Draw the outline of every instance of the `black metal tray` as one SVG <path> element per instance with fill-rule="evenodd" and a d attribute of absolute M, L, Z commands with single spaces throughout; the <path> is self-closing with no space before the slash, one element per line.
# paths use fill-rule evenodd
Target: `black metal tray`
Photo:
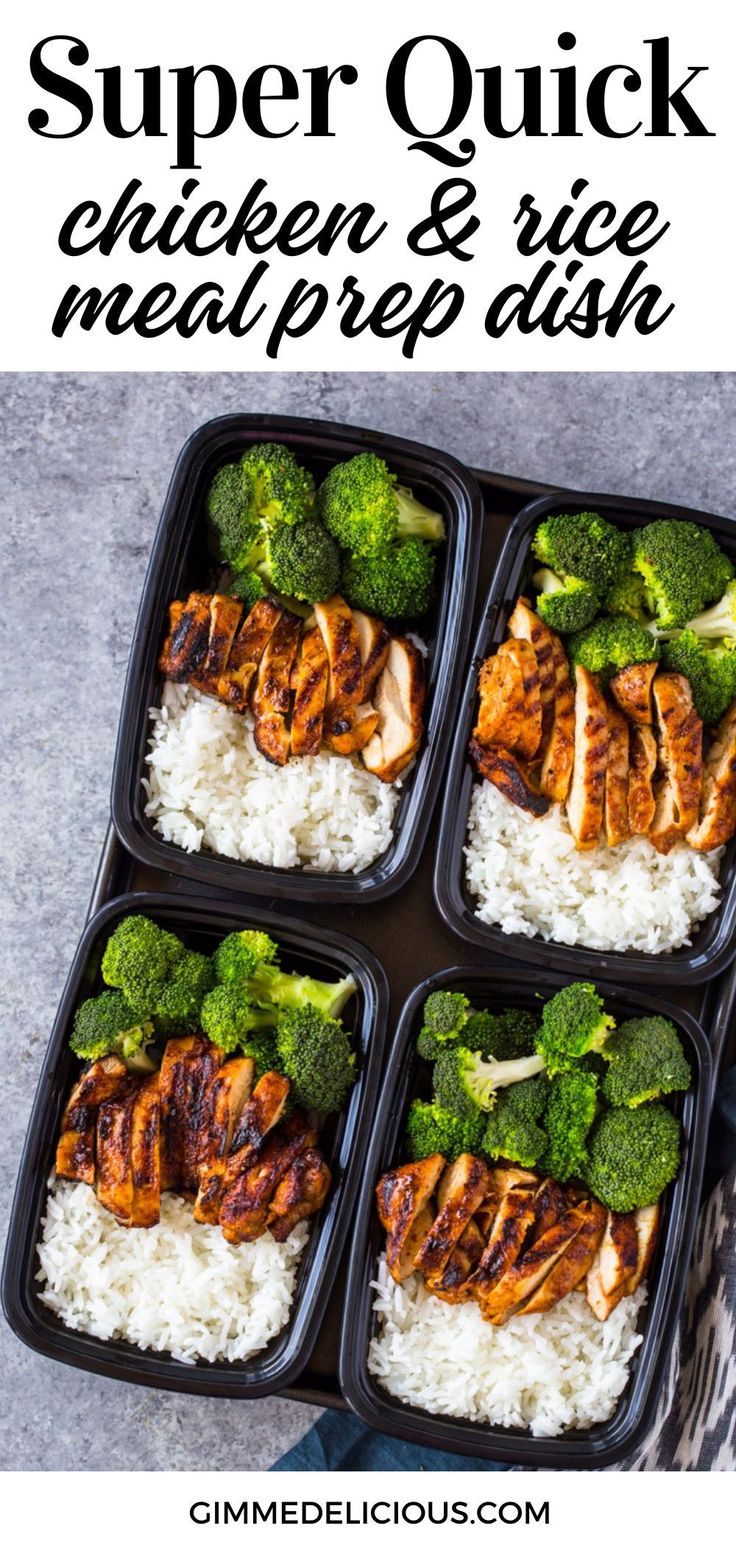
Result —
<path fill-rule="evenodd" d="M 736 837 L 729 842 L 721 867 L 722 900 L 718 908 L 695 931 L 692 944 L 667 954 L 652 957 L 638 951 L 607 952 L 504 933 L 499 926 L 479 920 L 465 882 L 463 850 L 466 838 L 470 800 L 476 779 L 466 751 L 476 710 L 478 666 L 503 638 L 511 610 L 520 594 L 527 593 L 534 564 L 530 545 L 537 524 L 548 516 L 567 511 L 598 510 L 626 530 L 674 514 L 709 529 L 736 564 L 736 524 L 731 520 L 678 506 L 598 494 L 553 494 L 535 500 L 522 509 L 511 525 L 485 599 L 471 663 L 466 677 L 446 781 L 435 875 L 435 897 L 446 923 L 468 942 L 555 970 L 594 976 L 598 981 L 641 982 L 647 985 L 703 982 L 727 967 L 736 955 Z"/>
<path fill-rule="evenodd" d="M 353 1224 L 340 1357 L 340 1382 L 354 1412 L 387 1435 L 495 1462 L 537 1467 L 593 1468 L 623 1461 L 638 1447 L 654 1415 L 681 1304 L 696 1227 L 709 1124 L 712 1064 L 709 1043 L 696 1019 L 676 1004 L 666 1008 L 677 1025 L 693 1071 L 691 1092 L 672 1102 L 684 1127 L 683 1161 L 678 1175 L 662 1197 L 662 1222 L 649 1276 L 650 1297 L 642 1318 L 643 1343 L 634 1354 L 629 1381 L 611 1419 L 588 1430 L 571 1431 L 554 1438 L 535 1437 L 526 1432 L 428 1413 L 388 1395 L 367 1370 L 367 1353 L 377 1320 L 372 1305 L 376 1263 L 386 1241 L 376 1215 L 373 1192 L 380 1175 L 399 1163 L 405 1112 L 412 1097 L 428 1097 L 428 1070 L 415 1051 L 425 998 L 435 988 L 463 991 L 475 1008 L 497 1008 L 504 1005 L 532 1008 L 574 977 L 497 964 L 488 969 L 461 968 L 434 974 L 414 990 L 402 1011 L 386 1073 L 387 1096 L 377 1115 Z M 606 985 L 603 989 L 606 1008 L 619 1021 L 662 1010 L 661 999 L 645 996 L 636 986 Z"/>

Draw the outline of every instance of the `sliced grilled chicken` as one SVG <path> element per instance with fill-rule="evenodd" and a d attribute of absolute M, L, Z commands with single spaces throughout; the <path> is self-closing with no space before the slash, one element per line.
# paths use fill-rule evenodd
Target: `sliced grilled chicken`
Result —
<path fill-rule="evenodd" d="M 413 1271 L 415 1258 L 423 1239 L 433 1224 L 433 1213 L 428 1204 L 446 1164 L 439 1154 L 424 1160 L 402 1166 L 384 1175 L 375 1188 L 379 1218 L 387 1234 L 386 1257 L 388 1269 L 396 1282 L 404 1281 Z"/>
<path fill-rule="evenodd" d="M 179 600 L 175 600 L 169 604 L 168 613 L 168 630 L 162 646 L 158 661 L 158 669 L 167 677 L 170 673 L 171 651 L 172 642 L 177 632 L 184 608 L 185 603 Z"/>
<path fill-rule="evenodd" d="M 285 1240 L 299 1221 L 320 1210 L 328 1194 L 332 1180 L 331 1172 L 322 1154 L 315 1148 L 310 1148 L 298 1156 L 275 1190 L 269 1207 L 268 1225 L 275 1240 L 281 1242 Z"/>
<path fill-rule="evenodd" d="M 197 675 L 196 683 L 202 690 L 216 692 L 220 678 L 227 668 L 234 640 L 243 615 L 243 603 L 234 597 L 215 593 L 210 599 L 210 629 L 206 656 Z"/>
<path fill-rule="evenodd" d="M 96 1193 L 98 1201 L 124 1226 L 131 1226 L 133 1204 L 132 1137 L 133 1112 L 138 1092 L 133 1088 L 105 1102 L 99 1108 L 96 1132 Z"/>
<path fill-rule="evenodd" d="M 419 747 L 422 733 L 422 715 L 425 697 L 425 682 L 422 658 L 415 646 L 404 638 L 392 638 L 386 664 L 378 680 L 373 705 L 379 716 L 377 727 L 362 753 L 365 766 L 383 781 L 393 783 L 413 760 Z"/>
<path fill-rule="evenodd" d="M 537 1174 L 520 1166 L 510 1165 L 496 1167 L 490 1171 L 487 1198 L 489 1202 L 497 1207 L 508 1193 L 514 1189 L 526 1189 L 533 1188 L 536 1193 L 539 1183 Z"/>
<path fill-rule="evenodd" d="M 636 1228 L 638 1249 L 636 1266 L 627 1282 L 627 1292 L 633 1295 L 648 1270 L 653 1256 L 657 1238 L 660 1218 L 660 1207 L 658 1202 L 649 1206 L 638 1209 L 634 1215 L 634 1223 Z"/>
<path fill-rule="evenodd" d="M 662 672 L 654 679 L 653 692 L 659 740 L 659 765 L 662 777 L 657 789 L 654 818 L 648 834 L 650 842 L 661 853 L 667 854 L 680 838 L 685 837 L 697 820 L 702 786 L 703 765 L 702 758 L 702 722 L 694 709 L 689 681 L 678 673 Z"/>
<path fill-rule="evenodd" d="M 388 630 L 380 619 L 357 610 L 353 610 L 353 618 L 358 634 L 363 676 L 363 686 L 362 701 L 367 702 L 371 696 L 376 682 L 385 666 L 389 651 L 390 637 Z"/>
<path fill-rule="evenodd" d="M 316 626 L 303 632 L 293 682 L 295 693 L 292 712 L 290 749 L 293 756 L 316 755 L 321 743 L 329 673 L 328 659 L 320 631 Z"/>
<path fill-rule="evenodd" d="M 542 718 L 540 678 L 536 655 L 531 643 L 522 638 L 512 638 L 500 645 L 498 654 L 507 654 L 516 660 L 522 683 L 522 711 L 520 727 L 514 749 L 522 761 L 531 761 L 538 753 L 542 737 Z"/>
<path fill-rule="evenodd" d="M 551 1178 L 546 1178 L 539 1186 L 535 1194 L 534 1202 L 535 1208 L 535 1221 L 528 1240 L 529 1247 L 531 1247 L 564 1216 L 570 1205 L 569 1197 L 558 1182 Z"/>
<path fill-rule="evenodd" d="M 449 1303 L 457 1304 L 468 1300 L 473 1295 L 467 1286 L 468 1280 L 479 1264 L 485 1245 L 485 1237 L 475 1219 L 471 1219 L 462 1233 L 442 1271 L 427 1281 L 427 1287 L 431 1293 Z"/>
<path fill-rule="evenodd" d="M 130 1226 L 148 1228 L 158 1224 L 160 1217 L 160 1121 L 159 1072 L 140 1079 L 133 1105 L 131 1125 L 131 1174 L 132 1184 Z"/>
<path fill-rule="evenodd" d="M 545 1312 L 554 1307 L 568 1292 L 573 1291 L 586 1275 L 596 1254 L 606 1221 L 606 1210 L 593 1200 L 582 1200 L 572 1211 L 572 1220 L 578 1219 L 580 1225 L 566 1248 L 536 1290 L 526 1299 L 517 1312 L 521 1315 Z"/>
<path fill-rule="evenodd" d="M 205 662 L 209 645 L 211 616 L 210 611 L 212 597 L 210 593 L 193 591 L 179 611 L 175 602 L 170 609 L 170 617 L 173 627 L 159 661 L 161 668 L 170 679 L 177 682 L 185 682 L 198 673 Z"/>
<path fill-rule="evenodd" d="M 699 819 L 687 834 L 687 841 L 696 850 L 706 852 L 713 851 L 729 840 L 736 830 L 736 702 L 723 717 L 715 731 L 704 765 Z"/>
<path fill-rule="evenodd" d="M 208 1092 L 213 1079 L 223 1065 L 225 1053 L 201 1034 L 194 1037 L 194 1046 L 185 1057 L 184 1075 L 180 1087 L 182 1103 L 179 1109 L 177 1125 L 180 1138 L 181 1165 L 178 1186 L 186 1194 L 196 1198 L 199 1187 L 201 1133 L 207 1107 Z"/>
<path fill-rule="evenodd" d="M 608 713 L 598 678 L 582 666 L 577 666 L 575 673 L 575 742 L 573 772 L 567 804 L 567 816 L 577 849 L 591 849 L 597 846 L 601 828 L 604 807 L 608 742 Z"/>
<path fill-rule="evenodd" d="M 176 1189 L 180 1185 L 183 1165 L 184 1130 L 187 1089 L 187 1057 L 194 1049 L 197 1040 L 193 1034 L 182 1037 L 172 1037 L 166 1043 L 160 1070 L 160 1182 L 162 1191 Z"/>
<path fill-rule="evenodd" d="M 629 743 L 629 774 L 628 813 L 631 835 L 646 834 L 650 829 L 655 813 L 655 800 L 653 784 L 657 763 L 657 748 L 653 733 L 648 727 L 631 724 Z"/>
<path fill-rule="evenodd" d="M 542 733 L 542 716 L 539 669 L 534 648 L 525 638 L 513 638 L 500 645 L 495 655 L 483 662 L 479 677 L 479 714 L 473 735 L 483 746 L 500 745 L 515 752 L 522 760 L 531 760 L 539 749 Z"/>
<path fill-rule="evenodd" d="M 415 1269 L 431 1281 L 442 1274 L 453 1251 L 470 1220 L 485 1196 L 488 1183 L 488 1169 L 483 1160 L 467 1153 L 461 1155 L 442 1174 L 437 1191 L 437 1214 L 432 1227 L 423 1242 L 415 1260 Z"/>
<path fill-rule="evenodd" d="M 550 800 L 534 786 L 529 776 L 512 752 L 500 746 L 484 747 L 473 737 L 469 745 L 470 756 L 480 774 L 514 804 L 536 817 L 544 816 L 550 808 Z"/>
<path fill-rule="evenodd" d="M 289 1095 L 290 1085 L 288 1078 L 274 1071 L 269 1071 L 262 1076 L 255 1085 L 249 1098 L 243 1106 L 234 1127 L 222 1185 L 223 1198 L 228 1189 L 249 1166 L 260 1151 L 267 1136 L 281 1119 Z"/>
<path fill-rule="evenodd" d="M 257 602 L 247 615 L 233 643 L 226 669 L 217 683 L 217 695 L 231 707 L 239 711 L 246 709 L 253 680 L 265 649 L 276 627 L 285 613 L 285 608 L 271 597 L 265 597 Z"/>
<path fill-rule="evenodd" d="M 366 702 L 340 710 L 329 710 L 325 720 L 324 742 L 329 749 L 339 755 L 351 755 L 361 752 L 372 738 L 379 724 L 379 712 Z"/>
<path fill-rule="evenodd" d="M 566 653 L 559 637 L 553 630 L 549 630 L 555 675 L 555 691 L 552 727 L 540 774 L 540 791 L 554 803 L 563 803 L 567 797 L 573 768 L 575 740 L 575 693 Z"/>
<path fill-rule="evenodd" d="M 321 634 L 329 662 L 329 675 L 327 703 L 340 709 L 361 703 L 363 697 L 364 683 L 359 631 L 352 611 L 342 597 L 336 595 L 324 602 L 317 603 L 314 609 L 317 625 Z"/>
<path fill-rule="evenodd" d="M 218 1218 L 222 1183 L 236 1125 L 244 1105 L 251 1093 L 255 1064 L 251 1058 L 236 1057 L 226 1062 L 209 1083 L 202 1108 L 202 1119 L 198 1150 L 198 1171 L 199 1187 L 194 1209 L 195 1220 L 202 1223 L 216 1223 Z"/>
<path fill-rule="evenodd" d="M 580 1230 L 582 1222 L 577 1209 L 569 1208 L 561 1218 L 546 1231 L 505 1270 L 495 1288 L 484 1297 L 483 1316 L 494 1324 L 502 1324 L 539 1290 L 547 1277 L 557 1265 Z"/>
<path fill-rule="evenodd" d="M 483 1255 L 477 1268 L 468 1280 L 467 1285 L 485 1317 L 485 1306 L 505 1272 L 519 1257 L 534 1221 L 534 1190 L 520 1187 L 508 1192 L 501 1202 L 495 1217 Z"/>
<path fill-rule="evenodd" d="M 315 1146 L 318 1134 L 310 1127 L 304 1112 L 298 1111 L 271 1133 L 250 1165 L 243 1169 L 223 1193 L 219 1217 L 224 1236 L 231 1244 L 238 1244 L 256 1239 L 265 1232 L 271 1199 L 279 1183 L 288 1172 L 294 1162 L 304 1150 Z"/>
<path fill-rule="evenodd" d="M 534 650 L 539 676 L 539 685 L 541 712 L 541 742 L 545 747 L 553 725 L 556 684 L 556 675 L 554 653 L 554 637 L 550 629 L 535 612 L 526 597 L 521 596 L 518 601 L 508 621 L 508 630 L 512 637 L 526 640 Z"/>
<path fill-rule="evenodd" d="M 650 725 L 653 721 L 652 686 L 658 667 L 656 662 L 641 662 L 630 665 L 618 672 L 610 681 L 610 690 L 618 706 L 631 721 L 640 725 Z"/>
<path fill-rule="evenodd" d="M 301 627 L 301 620 L 292 613 L 284 611 L 270 637 L 261 657 L 252 696 L 252 706 L 255 724 L 254 737 L 258 749 L 265 758 L 276 765 L 283 766 L 288 759 L 290 747 L 290 735 L 286 720 L 291 706 L 291 674 L 299 642 Z"/>
<path fill-rule="evenodd" d="M 628 809 L 630 740 L 629 725 L 624 715 L 616 710 L 608 708 L 608 752 L 606 761 L 604 822 L 607 845 L 613 847 L 627 840 L 631 835 Z"/>
<path fill-rule="evenodd" d="M 586 1294 L 588 1302 L 596 1317 L 602 1321 L 606 1319 L 621 1300 L 630 1291 L 628 1281 L 636 1269 L 638 1257 L 638 1236 L 633 1214 L 617 1214 L 609 1211 L 599 1247 L 589 1269 L 586 1280 Z"/>
<path fill-rule="evenodd" d="M 62 1116 L 60 1137 L 57 1146 L 55 1164 L 57 1175 L 61 1178 L 83 1182 L 92 1185 L 95 1179 L 95 1134 L 98 1109 L 103 1102 L 133 1086 L 133 1079 L 122 1060 L 114 1055 L 98 1060 L 85 1070 L 73 1089 Z"/>

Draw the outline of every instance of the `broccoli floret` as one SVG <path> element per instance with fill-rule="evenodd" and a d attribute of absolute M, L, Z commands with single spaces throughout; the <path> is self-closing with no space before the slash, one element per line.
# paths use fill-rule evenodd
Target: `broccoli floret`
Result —
<path fill-rule="evenodd" d="M 666 669 L 684 674 L 689 682 L 696 711 L 707 726 L 717 724 L 736 695 L 736 651 L 705 642 L 688 629 L 664 643 L 662 658 Z"/>
<path fill-rule="evenodd" d="M 547 1144 L 546 1134 L 539 1122 L 543 1116 L 548 1099 L 549 1085 L 545 1078 L 538 1077 L 500 1089 L 486 1125 L 481 1148 L 493 1159 L 504 1158 L 533 1170 L 541 1163 Z"/>
<path fill-rule="evenodd" d="M 321 487 L 318 496 L 318 511 L 325 524 L 340 546 L 357 557 L 374 557 L 383 552 L 397 539 L 411 536 L 438 543 L 444 539 L 444 524 L 441 516 L 423 506 L 408 489 L 398 486 L 394 474 L 390 473 L 384 461 L 373 452 L 364 452 L 332 468 Z"/>
<path fill-rule="evenodd" d="M 340 575 L 340 563 L 338 549 L 331 535 L 321 523 L 310 519 L 297 526 L 278 525 L 270 532 L 264 548 L 264 558 L 257 566 L 257 575 L 279 593 L 313 604 L 327 599 L 338 590 Z"/>
<path fill-rule="evenodd" d="M 537 613 L 547 625 L 562 634 L 576 632 L 592 622 L 599 610 L 599 601 L 597 593 L 589 583 L 571 576 L 560 578 L 550 569 L 541 569 L 534 575 L 533 582 L 539 593 L 537 599 Z"/>
<path fill-rule="evenodd" d="M 298 1006 L 303 1003 L 312 1003 L 329 1016 L 338 1017 L 356 990 L 356 983 L 351 975 L 335 983 L 327 983 L 293 973 L 283 973 L 278 963 L 278 947 L 266 933 L 255 930 L 245 930 L 225 936 L 213 957 L 218 982 L 240 987 L 249 998 L 258 1003 L 284 1006 Z"/>
<path fill-rule="evenodd" d="M 486 1010 L 472 1014 L 458 1035 L 459 1043 L 482 1054 L 486 1059 L 491 1057 L 504 1061 L 532 1055 L 540 1018 L 529 1011 L 521 1009 L 507 1009 L 496 1015 Z"/>
<path fill-rule="evenodd" d="M 579 665 L 601 676 L 607 682 L 618 671 L 633 663 L 659 660 L 660 644 L 647 629 L 629 617 L 616 616 L 601 618 L 566 641 L 567 652 L 572 667 Z"/>
<path fill-rule="evenodd" d="M 234 567 L 243 566 L 247 552 L 259 536 L 259 526 L 255 511 L 253 477 L 244 469 L 242 461 L 224 465 L 216 474 L 208 490 L 207 507 L 211 546 L 218 557 Z"/>
<path fill-rule="evenodd" d="M 544 1157 L 545 1172 L 562 1183 L 581 1175 L 587 1157 L 586 1142 L 597 1112 L 598 1102 L 598 1080 L 593 1073 L 575 1068 L 552 1079 L 549 1086 L 549 1098 L 543 1124 L 548 1144 Z"/>
<path fill-rule="evenodd" d="M 629 536 L 595 512 L 549 516 L 537 529 L 532 545 L 532 550 L 543 566 L 561 577 L 570 576 L 587 582 L 601 597 L 609 590 L 630 558 L 631 545 Z"/>
<path fill-rule="evenodd" d="M 259 575 L 251 570 L 235 574 L 229 586 L 229 593 L 242 600 L 247 611 L 250 611 L 257 602 L 265 598 L 268 592 L 267 587 Z"/>
<path fill-rule="evenodd" d="M 470 1014 L 469 1000 L 460 992 L 438 990 L 428 996 L 424 1006 L 423 1025 L 417 1040 L 417 1050 L 420 1056 L 427 1060 L 434 1060 L 448 1043 L 457 1039 Z"/>
<path fill-rule="evenodd" d="M 380 554 L 371 558 L 358 558 L 348 555 L 343 559 L 341 585 L 342 593 L 352 606 L 391 620 L 420 617 L 430 609 L 434 596 L 436 559 L 434 548 L 416 537 L 393 544 Z"/>
<path fill-rule="evenodd" d="M 609 1060 L 609 1031 L 615 1027 L 614 1019 L 604 1011 L 603 1002 L 592 983 L 577 982 L 564 987 L 545 1004 L 542 1013 L 542 1022 L 536 1038 L 535 1048 L 551 1076 L 570 1070 L 577 1060 L 592 1051 L 600 1053 Z"/>
<path fill-rule="evenodd" d="M 687 628 L 703 640 L 727 640 L 736 641 L 736 581 L 732 581 L 727 587 L 723 595 L 716 605 L 688 620 Z"/>
<path fill-rule="evenodd" d="M 270 526 L 280 524 L 295 525 L 310 517 L 313 510 L 315 491 L 314 479 L 309 471 L 298 463 L 293 453 L 287 446 L 277 443 L 265 443 L 252 446 L 242 457 L 240 465 L 243 473 L 250 482 L 252 490 L 252 508 L 253 518 Z"/>
<path fill-rule="evenodd" d="M 593 1128 L 583 1177 L 593 1193 L 602 1203 L 617 1212 L 629 1212 L 656 1202 L 668 1183 L 676 1177 L 680 1161 L 680 1124 L 664 1105 L 655 1103 L 631 1109 L 606 1110 Z"/>
<path fill-rule="evenodd" d="M 177 937 L 143 915 L 134 914 L 122 919 L 108 941 L 103 957 L 101 967 L 103 979 L 108 986 L 121 989 L 131 1006 L 143 1019 L 155 1013 L 164 987 L 174 967 L 184 952 L 184 945 Z"/>
<path fill-rule="evenodd" d="M 227 985 L 246 986 L 263 966 L 279 965 L 278 945 L 265 932 L 257 930 L 242 930 L 226 935 L 215 951 L 213 961 L 217 981 Z"/>
<path fill-rule="evenodd" d="M 544 1063 L 540 1056 L 531 1056 L 510 1061 L 485 1060 L 482 1055 L 452 1042 L 438 1057 L 434 1066 L 433 1081 L 434 1093 L 439 1103 L 459 1117 L 466 1117 L 478 1110 L 490 1111 L 493 1107 L 498 1089 L 533 1077 L 544 1070 Z"/>
<path fill-rule="evenodd" d="M 231 985 L 218 985 L 207 994 L 201 1006 L 200 1021 L 203 1032 L 212 1042 L 228 1054 L 243 1047 L 252 1033 L 275 1024 L 277 1018 L 275 1008 L 264 1008 L 254 1004 L 242 987 Z"/>
<path fill-rule="evenodd" d="M 479 1112 L 466 1118 L 458 1118 L 437 1103 L 414 1100 L 408 1112 L 405 1131 L 406 1148 L 409 1159 L 416 1162 L 436 1154 L 441 1154 L 452 1163 L 463 1152 L 478 1153 L 485 1125 L 485 1117 Z"/>
<path fill-rule="evenodd" d="M 658 626 L 664 630 L 681 627 L 712 603 L 720 599 L 734 575 L 733 565 L 707 529 L 684 520 L 664 519 L 652 523 L 636 531 L 633 536 L 633 568 L 644 579 L 647 608 L 655 615 Z"/>
<path fill-rule="evenodd" d="M 646 593 L 643 577 L 628 570 L 624 570 L 620 574 L 604 598 L 604 608 L 610 615 L 621 615 L 629 617 L 643 626 L 647 626 L 652 621 L 645 607 Z"/>
<path fill-rule="evenodd" d="M 108 1055 L 117 1055 L 141 1070 L 152 1070 L 155 1065 L 146 1053 L 146 1045 L 154 1036 L 154 1027 L 150 1020 L 142 1020 L 119 990 L 107 990 L 83 1002 L 76 1011 L 73 1028 L 69 1044 L 77 1056 L 86 1060 L 95 1061 Z"/>
<path fill-rule="evenodd" d="M 171 1024 L 188 1024 L 198 1022 L 203 1000 L 216 984 L 213 962 L 210 958 L 198 952 L 187 950 L 180 958 L 164 988 L 156 1010 L 157 1019 L 166 1027 Z"/>
<path fill-rule="evenodd" d="M 628 1021 L 620 1027 L 610 1043 L 610 1063 L 603 1082 L 603 1092 L 610 1105 L 632 1108 L 670 1093 L 688 1090 L 691 1080 L 691 1071 L 674 1025 L 664 1017 L 656 1015 Z"/>
<path fill-rule="evenodd" d="M 340 1021 L 330 1017 L 308 1002 L 299 1006 L 285 1008 L 278 1016 L 276 1044 L 286 1074 L 291 1081 L 293 1094 L 300 1104 L 323 1114 L 340 1110 L 356 1077 L 355 1054 L 351 1051 L 348 1034 Z"/>

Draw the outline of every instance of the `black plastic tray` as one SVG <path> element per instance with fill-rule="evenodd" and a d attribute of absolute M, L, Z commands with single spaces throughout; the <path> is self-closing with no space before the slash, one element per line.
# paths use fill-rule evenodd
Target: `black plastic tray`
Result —
<path fill-rule="evenodd" d="M 265 415 L 233 415 L 211 421 L 192 435 L 178 458 L 154 543 L 135 631 L 123 703 L 112 785 L 112 818 L 122 842 L 138 860 L 205 884 L 282 899 L 339 902 L 373 901 L 389 895 L 406 882 L 416 867 L 441 783 L 452 732 L 455 702 L 470 642 L 481 524 L 481 497 L 475 478 L 451 457 L 409 441 L 337 424 Z M 204 505 L 208 485 L 217 467 L 241 454 L 247 445 L 266 438 L 286 442 L 320 479 L 335 462 L 367 449 L 377 450 L 403 482 L 411 486 L 419 498 L 442 510 L 447 528 L 437 603 L 420 630 L 428 645 L 426 730 L 423 748 L 402 789 L 393 839 L 387 852 L 361 874 L 337 875 L 266 867 L 208 853 L 189 854 L 160 837 L 145 816 L 141 781 L 150 729 L 149 709 L 160 702 L 164 685 L 156 666 L 171 600 L 204 583 L 212 562 L 207 553 Z"/>
<path fill-rule="evenodd" d="M 261 1352 L 245 1363 L 180 1363 L 167 1354 L 141 1350 L 124 1341 L 104 1341 L 92 1335 L 68 1329 L 39 1299 L 36 1248 L 63 1107 L 80 1066 L 66 1044 L 77 1003 L 100 985 L 99 966 L 107 937 L 122 916 L 140 910 L 178 933 L 189 946 L 211 952 L 224 934 L 238 928 L 262 926 L 264 914 L 227 899 L 217 903 L 194 896 L 137 893 L 119 896 L 94 914 L 80 941 L 55 1022 L 31 1118 L 9 1230 L 2 1285 L 3 1308 L 12 1328 L 27 1345 L 51 1358 L 112 1377 L 184 1393 L 253 1398 L 276 1393 L 297 1378 L 310 1357 L 334 1283 L 364 1163 L 373 1112 L 381 1085 L 388 1004 L 388 985 L 382 968 L 368 949 L 335 932 L 280 917 L 268 923 L 279 943 L 285 967 L 330 979 L 353 973 L 359 988 L 344 1014 L 357 1052 L 358 1076 L 346 1109 L 325 1127 L 321 1142 L 334 1177 L 326 1206 L 313 1222 L 299 1267 L 292 1313 L 285 1329 Z"/>
<path fill-rule="evenodd" d="M 708 1040 L 692 1015 L 670 1003 L 666 1010 L 679 1027 L 694 1072 L 693 1089 L 676 1103 L 686 1138 L 680 1174 L 663 1196 L 661 1228 L 649 1280 L 650 1296 L 643 1318 L 643 1345 L 635 1352 L 629 1382 L 611 1421 L 550 1439 L 463 1419 L 433 1415 L 403 1403 L 383 1391 L 367 1369 L 368 1345 L 376 1324 L 371 1284 L 384 1239 L 376 1214 L 373 1190 L 381 1174 L 401 1161 L 402 1122 L 411 1097 L 426 1092 L 427 1068 L 416 1055 L 416 1042 L 426 995 L 438 986 L 463 991 L 477 1008 L 516 1005 L 530 1008 L 573 977 L 563 977 L 551 983 L 546 972 L 494 969 L 454 969 L 433 975 L 414 990 L 401 1015 L 385 1077 L 390 1096 L 379 1110 L 361 1187 L 353 1226 L 340 1359 L 340 1382 L 355 1414 L 387 1434 L 489 1461 L 534 1467 L 592 1468 L 623 1461 L 638 1446 L 654 1414 L 683 1295 L 696 1226 L 710 1112 L 712 1062 Z M 615 985 L 605 989 L 606 1009 L 621 1018 L 661 1011 L 662 1003 L 635 990 Z"/>
<path fill-rule="evenodd" d="M 654 957 L 637 951 L 605 952 L 512 934 L 479 919 L 465 881 L 464 857 L 470 800 L 476 778 L 468 757 L 467 747 L 476 711 L 478 669 L 484 658 L 502 641 L 510 613 L 520 593 L 528 593 L 534 562 L 531 552 L 532 535 L 541 518 L 565 511 L 598 510 L 627 529 L 670 515 L 692 520 L 710 529 L 736 563 L 736 524 L 730 520 L 678 506 L 597 494 L 555 494 L 534 500 L 519 512 L 509 530 L 485 600 L 457 719 L 445 789 L 434 882 L 436 901 L 445 921 L 463 939 L 511 957 L 559 971 L 569 971 L 607 981 L 695 985 L 709 979 L 729 965 L 736 953 L 736 837 L 729 843 L 721 867 L 722 900 L 717 910 L 698 926 L 691 945 Z"/>

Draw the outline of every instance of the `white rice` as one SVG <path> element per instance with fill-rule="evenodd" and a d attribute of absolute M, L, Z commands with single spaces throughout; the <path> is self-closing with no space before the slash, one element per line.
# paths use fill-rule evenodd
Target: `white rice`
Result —
<path fill-rule="evenodd" d="M 477 1304 L 450 1305 L 430 1294 L 417 1274 L 400 1286 L 391 1279 L 381 1256 L 374 1306 L 379 1316 L 379 1330 L 370 1344 L 368 1368 L 385 1390 L 404 1403 L 441 1415 L 529 1430 L 536 1436 L 554 1437 L 567 1428 L 586 1428 L 610 1418 L 626 1385 L 630 1360 L 643 1339 L 636 1329 L 638 1314 L 646 1300 L 645 1285 L 623 1300 L 604 1324 L 595 1319 L 582 1294 L 573 1291 L 548 1313 L 512 1318 L 504 1327 L 494 1327 L 483 1321 Z"/>
<path fill-rule="evenodd" d="M 147 758 L 148 775 L 143 781 L 147 797 L 145 812 L 153 821 L 157 833 L 190 853 L 205 848 L 221 855 L 280 868 L 303 867 L 324 872 L 360 872 L 372 864 L 390 845 L 400 785 L 385 785 L 354 759 L 331 754 L 324 748 L 314 757 L 291 758 L 283 768 L 267 762 L 255 747 L 251 713 L 240 714 L 189 687 L 166 683 L 161 707 L 150 710 L 153 727 Z"/>
<path fill-rule="evenodd" d="M 693 927 L 716 909 L 720 902 L 718 871 L 723 850 L 701 855 L 682 841 L 667 855 L 660 855 L 643 835 L 611 849 L 603 841 L 595 851 L 576 851 L 564 809 L 556 804 L 545 817 L 537 818 L 519 809 L 486 781 L 474 787 L 469 817 L 466 876 L 469 889 L 478 900 L 477 915 L 483 922 L 499 925 L 505 934 L 539 935 L 546 940 L 615 951 L 640 950 L 655 956 L 691 943 Z"/>
<path fill-rule="evenodd" d="M 51 1184 L 38 1252 L 42 1301 L 69 1327 L 108 1340 L 124 1340 L 144 1349 L 170 1353 L 177 1361 L 243 1362 L 267 1346 L 289 1321 L 299 1260 L 308 1236 L 308 1225 L 302 1221 L 284 1243 L 277 1243 L 268 1232 L 255 1242 L 235 1247 L 227 1243 L 219 1227 L 195 1223 L 191 1204 L 179 1195 L 163 1194 L 161 1201 L 161 1223 L 150 1229 L 124 1229 L 98 1202 L 91 1187 L 57 1180 Z"/>

